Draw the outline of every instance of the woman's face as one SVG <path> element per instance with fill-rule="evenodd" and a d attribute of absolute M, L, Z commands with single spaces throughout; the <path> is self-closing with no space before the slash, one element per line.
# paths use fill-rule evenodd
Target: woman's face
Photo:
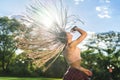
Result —
<path fill-rule="evenodd" d="M 73 35 L 69 32 L 67 32 L 66 35 L 67 35 L 67 39 L 71 39 L 72 40 Z"/>

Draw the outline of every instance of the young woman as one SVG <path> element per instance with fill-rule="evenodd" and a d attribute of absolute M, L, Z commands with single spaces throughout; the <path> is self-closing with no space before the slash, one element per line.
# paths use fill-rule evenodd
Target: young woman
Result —
<path fill-rule="evenodd" d="M 92 72 L 89 70 L 84 68 L 80 65 L 81 61 L 80 50 L 77 46 L 78 44 L 84 40 L 87 35 L 87 33 L 83 30 L 75 26 L 75 27 L 72 28 L 71 31 L 77 31 L 81 34 L 76 40 L 72 41 L 72 37 L 73 37 L 71 33 L 69 32 L 65 33 L 67 34 L 67 43 L 64 51 L 63 54 L 67 62 L 70 66 L 65 74 L 63 78 L 63 80 L 88 80 L 88 76 L 92 76 Z"/>

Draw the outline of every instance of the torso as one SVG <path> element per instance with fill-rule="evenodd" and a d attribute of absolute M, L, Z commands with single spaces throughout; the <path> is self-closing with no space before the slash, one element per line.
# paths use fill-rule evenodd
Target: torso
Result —
<path fill-rule="evenodd" d="M 68 46 L 67 45 L 63 53 L 63 54 L 65 58 L 68 63 L 69 65 L 70 63 L 70 65 L 79 60 L 81 60 L 80 51 L 81 50 L 77 47 L 74 49 L 72 49 Z"/>

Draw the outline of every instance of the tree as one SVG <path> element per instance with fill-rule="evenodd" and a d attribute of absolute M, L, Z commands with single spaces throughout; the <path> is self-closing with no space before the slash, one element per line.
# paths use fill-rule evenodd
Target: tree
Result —
<path fill-rule="evenodd" d="M 50 67 L 49 69 L 48 67 L 48 70 L 42 74 L 46 77 L 54 77 L 59 78 L 57 77 L 62 78 L 68 67 L 68 65 L 65 60 L 63 56 L 64 55 L 60 55 L 57 59 Z M 48 63 L 49 63 L 49 62 L 48 61 Z"/>
<path fill-rule="evenodd" d="M 120 71 L 120 56 L 119 58 L 120 54 L 120 34 L 119 32 L 115 32 L 111 31 L 112 32 L 100 33 L 96 34 L 93 39 L 92 37 L 89 41 L 86 46 L 88 47 L 88 50 L 93 50 L 95 51 L 91 53 L 94 53 L 95 57 L 90 60 L 94 60 L 92 59 L 96 58 L 95 62 L 97 63 L 97 68 L 93 68 L 95 72 L 95 77 L 97 77 L 93 79 L 99 79 L 97 78 L 104 80 L 109 79 L 109 73 L 110 73 L 107 68 L 107 66 L 112 65 L 114 66 L 114 70 L 112 72 L 112 78 L 116 80 L 118 80 L 120 78 L 119 74 L 120 75 L 118 71 Z"/>
<path fill-rule="evenodd" d="M 2 67 L 2 71 L 5 72 L 8 70 L 9 64 L 10 64 L 12 60 L 15 55 L 15 52 L 17 48 L 16 45 L 16 41 L 14 40 L 15 36 L 15 35 L 18 31 L 18 29 L 21 25 L 18 21 L 14 19 L 10 19 L 7 17 L 0 17 L 0 59 Z"/>
<path fill-rule="evenodd" d="M 27 58 L 27 54 L 26 56 L 27 53 L 24 52 L 20 54 L 16 56 L 16 57 L 9 67 L 12 77 L 13 75 L 16 76 L 35 76 L 34 73 L 34 68 L 32 64 L 31 59 Z M 14 66 L 14 67 L 13 68 L 13 66 Z"/>

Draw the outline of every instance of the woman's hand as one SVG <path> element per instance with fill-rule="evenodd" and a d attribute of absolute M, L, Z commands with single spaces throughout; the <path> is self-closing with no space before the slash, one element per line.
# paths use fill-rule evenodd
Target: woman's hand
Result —
<path fill-rule="evenodd" d="M 78 68 L 88 76 L 92 76 L 92 72 L 89 70 L 85 68 L 82 67 Z"/>
<path fill-rule="evenodd" d="M 86 69 L 84 69 L 83 72 L 88 76 L 92 76 L 92 72 L 90 70 Z"/>
<path fill-rule="evenodd" d="M 73 32 L 77 30 L 77 26 L 74 26 L 71 30 L 70 32 Z"/>

